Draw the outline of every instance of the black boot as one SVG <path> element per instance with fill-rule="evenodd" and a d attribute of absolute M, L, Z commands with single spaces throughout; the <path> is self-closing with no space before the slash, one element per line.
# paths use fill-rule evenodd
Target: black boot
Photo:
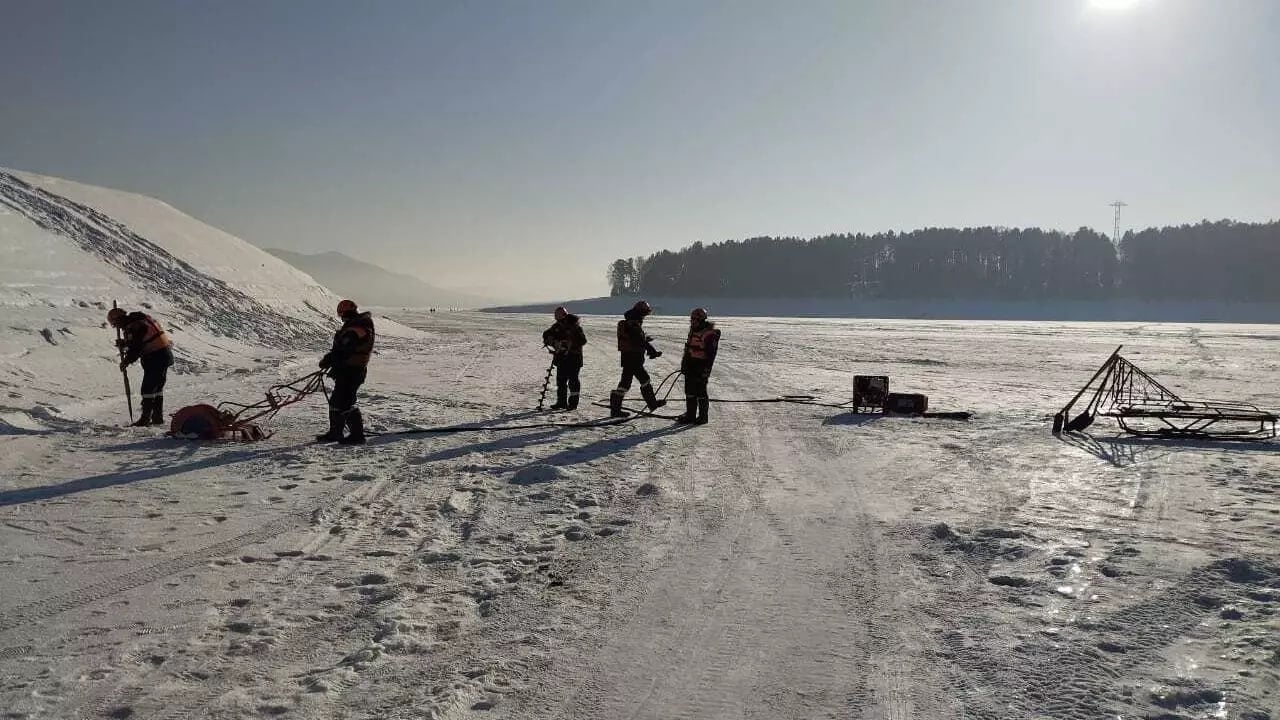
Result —
<path fill-rule="evenodd" d="M 164 425 L 164 414 L 163 410 L 164 402 L 162 396 L 157 396 L 153 401 L 151 412 L 151 425 Z"/>
<path fill-rule="evenodd" d="M 339 440 L 338 443 L 342 445 L 362 445 L 366 443 L 362 415 L 358 409 L 353 409 L 346 415 L 346 423 L 350 432 L 348 436 Z"/>
<path fill-rule="evenodd" d="M 329 412 L 330 429 L 327 433 L 316 436 L 316 442 L 335 442 L 341 440 L 343 436 L 344 417 L 342 413 L 331 409 Z"/>
<path fill-rule="evenodd" d="M 686 396 L 686 412 L 676 418 L 676 422 L 682 424 L 691 424 L 696 421 L 697 413 L 697 401 L 695 397 L 691 396 Z"/>
<path fill-rule="evenodd" d="M 654 391 L 651 385 L 643 385 L 641 388 L 641 394 L 651 412 L 667 404 L 665 400 L 658 400 Z"/>
<path fill-rule="evenodd" d="M 697 408 L 698 414 L 695 423 L 700 425 L 707 424 L 709 420 L 708 414 L 709 408 L 709 398 L 705 397 L 697 398 Z"/>
<path fill-rule="evenodd" d="M 135 427 L 145 427 L 151 425 L 151 416 L 153 401 L 151 398 L 142 398 L 141 403 L 140 415 L 137 420 L 131 424 Z"/>
<path fill-rule="evenodd" d="M 567 409 L 571 411 L 576 410 L 579 404 L 579 392 L 575 391 L 569 393 L 567 397 Z"/>
<path fill-rule="evenodd" d="M 610 395 L 610 416 L 614 418 L 619 418 L 628 417 L 630 414 L 621 409 L 624 396 L 622 392 L 614 391 Z"/>
<path fill-rule="evenodd" d="M 555 404 L 550 407 L 550 410 L 564 410 L 569 409 L 566 400 L 566 388 L 562 387 L 557 387 L 557 398 Z"/>

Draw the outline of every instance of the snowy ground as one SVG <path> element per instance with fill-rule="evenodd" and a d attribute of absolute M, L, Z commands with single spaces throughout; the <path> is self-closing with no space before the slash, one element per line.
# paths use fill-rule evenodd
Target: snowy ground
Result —
<path fill-rule="evenodd" d="M 1177 444 L 1128 440 L 1100 421 L 1089 438 L 1056 439 L 1048 418 L 1120 342 L 1131 359 L 1175 389 L 1280 407 L 1279 327 L 729 319 L 712 391 L 723 399 L 809 392 L 844 401 L 854 372 L 889 374 L 896 389 L 928 393 L 935 410 L 973 410 L 974 420 L 855 419 L 825 408 L 769 404 L 717 404 L 709 426 L 683 430 L 651 417 L 599 429 L 546 428 L 445 435 L 383 436 L 358 450 L 310 445 L 324 415 L 321 399 L 285 412 L 272 439 L 256 444 L 192 444 L 118 426 L 124 409 L 107 399 L 62 410 L 57 425 L 0 435 L 0 710 L 5 718 L 1103 718 L 1280 718 L 1280 444 Z M 545 368 L 540 317 L 434 313 L 403 319 L 427 334 L 384 341 L 362 406 L 380 429 L 468 422 L 524 424 L 575 417 L 530 415 Z M 219 399 L 251 399 L 274 380 L 310 371 L 311 354 L 285 353 L 236 372 L 192 370 L 171 379 L 170 407 Z M 588 318 L 587 397 L 603 399 L 616 380 L 611 318 Z M 669 355 L 650 364 L 659 378 L 675 368 L 681 323 L 659 317 L 651 329 Z M 587 405 L 576 418 L 600 418 L 605 412 Z"/>

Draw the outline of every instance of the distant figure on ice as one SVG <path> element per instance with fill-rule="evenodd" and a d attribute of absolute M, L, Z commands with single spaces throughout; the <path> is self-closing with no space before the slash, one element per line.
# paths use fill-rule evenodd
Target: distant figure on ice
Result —
<path fill-rule="evenodd" d="M 337 307 L 337 314 L 344 322 L 335 335 L 332 348 L 319 362 L 319 367 L 328 371 L 335 384 L 329 399 L 330 431 L 316 437 L 318 442 L 337 442 L 344 445 L 364 444 L 366 440 L 361 412 L 356 405 L 357 391 L 367 377 L 367 367 L 374 347 L 375 331 L 370 312 L 361 313 L 352 300 L 342 300 Z M 344 425 L 350 432 L 345 438 L 343 434 Z"/>
<path fill-rule="evenodd" d="M 163 424 L 163 390 L 166 384 L 168 368 L 174 364 L 174 358 L 171 348 L 172 342 L 159 323 L 152 317 L 139 311 L 129 312 L 119 308 L 113 308 L 108 312 L 107 319 L 109 324 L 121 330 L 122 337 L 116 342 L 121 351 L 120 369 L 124 370 L 134 362 L 140 360 L 144 373 L 141 388 L 141 416 L 132 425 L 140 427 Z"/>
<path fill-rule="evenodd" d="M 578 406 L 581 387 L 579 375 L 584 363 L 583 348 L 587 341 L 578 316 L 570 313 L 562 306 L 554 310 L 555 323 L 543 333 L 543 343 L 553 351 L 553 363 L 556 368 L 556 383 L 557 391 L 556 402 L 550 410 L 575 410 Z"/>
<path fill-rule="evenodd" d="M 690 328 L 681 363 L 681 370 L 684 375 L 686 402 L 686 412 L 677 418 L 676 422 L 687 424 L 706 424 L 708 420 L 709 401 L 708 382 L 718 350 L 721 333 L 708 318 L 708 312 L 702 308 L 695 308 L 690 315 Z"/>
<path fill-rule="evenodd" d="M 611 417 L 626 417 L 627 413 L 622 410 L 623 399 L 631 386 L 633 378 L 639 379 L 641 393 L 648 407 L 651 411 L 665 405 L 665 401 L 658 400 L 652 387 L 650 377 L 644 367 L 646 355 L 650 360 L 659 357 L 663 354 L 652 346 L 652 338 L 645 334 L 642 325 L 645 317 L 652 313 L 652 309 L 646 301 L 640 300 L 624 314 L 624 319 L 617 324 L 618 349 L 620 353 L 622 372 L 619 385 L 610 395 Z"/>

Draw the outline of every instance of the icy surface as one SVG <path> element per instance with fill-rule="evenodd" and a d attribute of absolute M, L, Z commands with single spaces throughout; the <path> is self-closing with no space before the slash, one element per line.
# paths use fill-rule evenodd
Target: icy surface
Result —
<path fill-rule="evenodd" d="M 1280 467 L 1275 444 L 1148 443 L 1124 438 L 1102 420 L 1085 436 L 1056 439 L 1049 432 L 1050 416 L 1120 342 L 1130 359 L 1179 392 L 1280 406 L 1280 327 L 723 319 L 724 343 L 711 388 L 722 400 L 809 393 L 842 402 L 854 373 L 888 374 L 894 389 L 927 393 L 933 409 L 974 411 L 972 421 L 851 417 L 832 407 L 716 403 L 710 425 L 687 429 L 645 416 L 616 426 L 382 436 L 357 449 L 309 444 L 324 419 L 322 398 L 285 411 L 267 442 L 193 445 L 118 426 L 124 411 L 114 397 L 81 409 L 77 423 L 29 413 L 0 433 L 0 704 L 11 717 L 588 718 L 1275 718 L 1280 677 Z M 600 418 L 605 411 L 586 403 L 575 415 L 532 414 L 547 364 L 538 341 L 545 317 L 437 313 L 404 319 L 428 335 L 389 339 L 374 360 L 363 406 L 375 431 L 462 423 L 494 425 Z M 266 382 L 309 366 L 312 355 L 243 372 L 194 371 L 172 381 L 175 402 L 254 396 Z M 612 317 L 588 317 L 584 400 L 601 400 L 618 381 Z M 650 329 L 668 355 L 649 364 L 658 380 L 676 368 L 682 324 L 658 319 Z"/>
<path fill-rule="evenodd" d="M 725 336 L 711 391 L 722 401 L 806 394 L 847 401 L 853 373 L 890 375 L 892 389 L 929 394 L 931 409 L 973 411 L 972 421 L 854 416 L 820 405 L 715 403 L 711 425 L 685 428 L 654 417 L 572 428 L 605 415 L 596 405 L 618 381 L 613 316 L 588 316 L 584 403 L 576 414 L 532 412 L 547 369 L 539 339 L 549 316 L 433 313 L 402 318 L 416 331 L 379 317 L 380 341 L 361 402 L 375 437 L 360 449 L 310 443 L 327 416 L 321 395 L 283 411 L 262 443 L 191 443 L 128 427 L 105 311 L 112 299 L 156 313 L 173 332 L 180 359 L 165 393 L 171 410 L 196 402 L 255 401 L 269 384 L 310 373 L 331 329 L 332 294 L 245 244 L 149 199 L 32 176 L 0 172 L 0 664 L 2 718 L 487 718 L 536 719 L 949 718 L 1034 719 L 1280 717 L 1280 462 L 1276 445 L 1133 441 L 1102 420 L 1085 435 L 1052 437 L 1049 419 L 1114 348 L 1188 399 L 1224 397 L 1280 408 L 1280 326 L 719 318 Z M 684 327 L 677 318 L 646 323 L 667 355 L 649 364 L 658 381 L 677 367 Z M 394 432 L 455 425 L 484 429 L 448 434 Z"/>

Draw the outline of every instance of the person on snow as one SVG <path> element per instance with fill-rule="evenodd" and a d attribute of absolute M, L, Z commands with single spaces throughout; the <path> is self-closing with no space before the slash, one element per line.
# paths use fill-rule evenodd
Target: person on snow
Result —
<path fill-rule="evenodd" d="M 367 367 L 374 347 L 375 331 L 371 315 L 367 312 L 360 313 L 354 301 L 342 300 L 337 307 L 337 315 L 344 321 L 334 338 L 332 348 L 319 362 L 319 368 L 326 370 L 335 383 L 329 398 L 329 414 L 330 428 L 328 432 L 317 436 L 318 442 L 337 442 L 344 445 L 364 444 L 366 440 L 361 412 L 356 405 L 357 391 L 367 377 Z M 343 435 L 344 424 L 349 431 L 347 437 Z"/>
<path fill-rule="evenodd" d="M 686 412 L 677 418 L 676 422 L 686 424 L 706 424 L 708 420 L 709 401 L 708 382 L 718 350 L 721 333 L 708 318 L 707 310 L 696 307 L 690 314 L 690 328 L 681 363 L 681 371 L 684 376 L 686 400 Z"/>
<path fill-rule="evenodd" d="M 583 348 L 587 341 L 578 316 L 570 313 L 562 306 L 554 310 L 555 323 L 543 333 L 542 339 L 545 346 L 551 349 L 556 370 L 556 382 L 557 392 L 556 401 L 550 410 L 575 410 L 578 406 L 581 387 L 579 375 L 584 363 Z"/>
<path fill-rule="evenodd" d="M 652 309 L 646 301 L 640 300 L 624 314 L 624 319 L 618 322 L 617 335 L 622 371 L 620 383 L 610 395 L 610 405 L 611 417 L 626 417 L 627 413 L 622 410 L 623 399 L 631 386 L 633 378 L 639 379 L 641 393 L 648 407 L 651 411 L 665 405 L 665 401 L 657 399 L 648 374 L 644 367 L 646 356 L 652 360 L 663 354 L 652 346 L 652 338 L 645 334 L 642 325 L 645 317 L 652 313 Z"/>
<path fill-rule="evenodd" d="M 116 342 L 121 351 L 120 367 L 122 371 L 135 361 L 140 361 L 144 373 L 141 388 L 141 413 L 134 426 L 142 427 L 163 424 L 163 390 L 166 384 L 168 368 L 174 364 L 171 340 L 158 322 L 150 316 L 141 312 L 128 312 L 119 308 L 112 308 L 107 315 L 108 323 L 121 331 L 122 337 Z"/>

